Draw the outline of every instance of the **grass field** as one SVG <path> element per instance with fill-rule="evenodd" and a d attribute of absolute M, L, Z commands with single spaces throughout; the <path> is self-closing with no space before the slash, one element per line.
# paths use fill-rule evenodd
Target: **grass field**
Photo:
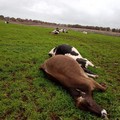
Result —
<path fill-rule="evenodd" d="M 76 108 L 73 100 L 65 90 L 61 86 L 57 85 L 52 82 L 44 75 L 42 71 L 39 71 L 39 67 L 48 57 L 49 59 L 48 53 L 53 47 L 62 44 L 68 44 L 73 46 L 77 48 L 80 53 L 85 57 L 92 61 L 99 68 L 89 68 L 97 74 L 99 75 L 99 78 L 95 80 L 99 82 L 104 82 L 108 85 L 107 91 L 103 93 L 99 92 L 94 92 L 94 98 L 102 107 L 106 109 L 109 115 L 110 120 L 120 120 L 120 37 L 115 37 L 96 34 L 88 33 L 90 34 L 85 35 L 79 32 L 71 31 L 67 34 L 62 33 L 58 35 L 53 35 L 49 33 L 52 29 L 32 26 L 19 25 L 11 24 L 5 24 L 0 20 L 0 120 L 47 120 L 100 120 L 102 119 L 88 112 L 85 112 Z"/>

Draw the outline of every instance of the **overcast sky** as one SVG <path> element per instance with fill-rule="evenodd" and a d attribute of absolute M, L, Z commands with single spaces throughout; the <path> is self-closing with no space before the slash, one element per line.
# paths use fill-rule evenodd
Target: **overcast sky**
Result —
<path fill-rule="evenodd" d="M 76 24 L 94 26 L 98 26 L 116 28 L 120 28 L 120 0 L 58 0 L 60 1 L 56 0 L 0 0 L 0 15 L 1 15 L 18 18 L 24 18 L 38 20 L 49 22 L 52 22 L 64 24 Z"/>

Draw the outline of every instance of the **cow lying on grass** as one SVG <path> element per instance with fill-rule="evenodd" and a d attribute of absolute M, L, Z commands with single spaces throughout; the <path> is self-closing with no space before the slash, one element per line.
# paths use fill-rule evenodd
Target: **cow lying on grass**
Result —
<path fill-rule="evenodd" d="M 83 70 L 76 61 L 71 58 L 67 56 L 62 55 L 58 55 L 53 57 L 52 57 L 45 61 L 40 67 L 40 69 L 44 70 L 47 74 L 53 78 L 54 78 L 54 80 L 62 84 L 70 93 L 74 99 L 77 107 L 84 110 L 87 110 L 98 115 L 103 117 L 107 119 L 107 114 L 106 110 L 99 106 L 93 99 L 93 90 L 97 89 L 98 90 L 105 91 L 106 89 L 106 87 L 105 86 L 98 83 L 91 78 L 90 78 L 85 74 Z"/>
<path fill-rule="evenodd" d="M 84 34 L 89 34 L 85 31 L 81 32 Z"/>
<path fill-rule="evenodd" d="M 60 33 L 59 28 L 57 28 L 51 32 L 54 34 L 59 34 Z"/>
<path fill-rule="evenodd" d="M 55 34 L 59 34 L 60 32 L 63 33 L 67 33 L 69 32 L 65 29 L 61 29 L 57 28 L 56 29 L 51 32 L 51 33 Z"/>
<path fill-rule="evenodd" d="M 59 32 L 66 33 L 67 33 L 69 32 L 65 29 L 60 29 Z"/>
<path fill-rule="evenodd" d="M 94 64 L 85 58 L 83 58 L 79 52 L 78 52 L 76 48 L 69 45 L 63 44 L 61 45 L 60 45 L 56 47 L 53 48 L 49 53 L 50 56 L 52 56 L 60 54 L 68 56 L 72 58 L 77 61 L 86 73 L 87 75 L 91 77 L 96 78 L 99 76 L 95 74 L 86 68 L 89 66 L 95 67 L 94 66 Z"/>

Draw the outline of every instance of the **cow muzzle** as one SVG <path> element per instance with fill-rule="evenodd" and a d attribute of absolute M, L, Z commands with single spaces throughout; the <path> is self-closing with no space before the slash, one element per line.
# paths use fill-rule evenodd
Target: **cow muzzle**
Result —
<path fill-rule="evenodd" d="M 101 116 L 106 120 L 109 120 L 107 114 L 107 112 L 104 108 L 101 112 Z"/>

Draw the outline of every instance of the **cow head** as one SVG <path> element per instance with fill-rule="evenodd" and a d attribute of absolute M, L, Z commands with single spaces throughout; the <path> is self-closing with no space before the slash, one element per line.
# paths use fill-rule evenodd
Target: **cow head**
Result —
<path fill-rule="evenodd" d="M 54 47 L 55 48 L 51 49 L 50 53 L 49 51 L 49 56 L 54 56 L 56 52 L 56 48 Z"/>
<path fill-rule="evenodd" d="M 109 119 L 107 117 L 107 113 L 105 109 L 102 109 L 93 99 L 91 94 L 91 96 L 86 94 L 85 92 L 84 95 L 82 91 L 81 93 L 81 96 L 77 97 L 76 100 L 76 106 L 81 109 L 92 112 L 93 113 L 97 114 L 97 115 L 102 117 L 106 119 Z"/>

